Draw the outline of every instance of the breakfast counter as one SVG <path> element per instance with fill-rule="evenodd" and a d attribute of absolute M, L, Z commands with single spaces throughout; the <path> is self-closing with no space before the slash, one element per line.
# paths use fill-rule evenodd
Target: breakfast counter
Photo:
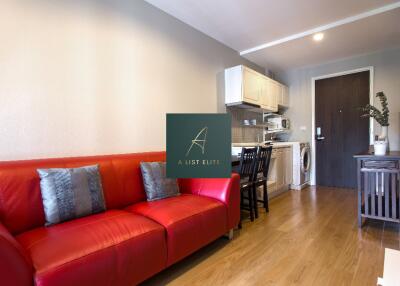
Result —
<path fill-rule="evenodd" d="M 253 142 L 249 142 L 251 143 L 232 143 L 232 147 L 240 148 L 245 147 L 251 147 L 266 146 L 268 146 L 262 143 Z M 290 142 L 273 142 L 271 144 L 273 148 L 278 148 L 291 147 L 292 145 L 292 143 Z"/>

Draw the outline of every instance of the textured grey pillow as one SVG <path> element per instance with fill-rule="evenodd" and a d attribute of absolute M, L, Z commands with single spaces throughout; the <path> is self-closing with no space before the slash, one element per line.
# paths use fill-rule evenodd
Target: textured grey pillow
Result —
<path fill-rule="evenodd" d="M 140 165 L 141 170 L 144 184 L 145 191 L 147 196 L 147 201 L 153 201 L 161 199 L 180 195 L 177 180 L 175 179 L 166 178 L 166 162 L 141 162 Z"/>
<path fill-rule="evenodd" d="M 42 169 L 37 170 L 41 179 L 40 185 L 44 208 L 46 223 L 47 226 L 80 217 L 100 212 L 105 210 L 105 203 L 98 165 L 75 168 L 64 168 Z"/>

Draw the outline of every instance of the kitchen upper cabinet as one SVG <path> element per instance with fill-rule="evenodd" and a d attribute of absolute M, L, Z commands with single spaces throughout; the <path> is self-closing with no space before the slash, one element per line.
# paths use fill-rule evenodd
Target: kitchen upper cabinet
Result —
<path fill-rule="evenodd" d="M 262 89 L 261 94 L 261 106 L 265 109 L 270 111 L 275 112 L 278 110 L 277 99 L 271 87 L 274 83 L 269 79 L 265 77 L 262 77 L 261 82 Z"/>
<path fill-rule="evenodd" d="M 282 106 L 283 102 L 283 89 L 281 84 L 277 82 L 276 83 L 276 90 L 277 98 L 277 102 L 279 106 Z"/>
<path fill-rule="evenodd" d="M 272 94 L 274 94 L 275 102 L 276 106 L 277 104 L 277 107 L 280 102 L 280 85 L 279 83 L 275 81 L 270 79 L 269 82 L 269 92 Z"/>
<path fill-rule="evenodd" d="M 261 105 L 262 100 L 261 98 L 262 80 L 258 73 L 250 69 L 244 68 L 243 71 L 243 98 L 245 102 L 248 102 L 256 104 Z"/>
<path fill-rule="evenodd" d="M 240 66 L 233 67 L 225 70 L 225 104 L 229 106 L 239 106 L 245 108 L 253 108 L 262 111 L 276 112 L 278 109 L 278 100 L 281 96 L 279 92 L 279 83 L 255 71 L 244 66 L 240 65 Z"/>
<path fill-rule="evenodd" d="M 278 95 L 278 105 L 284 107 L 288 107 L 289 105 L 289 91 L 288 87 L 282 84 L 278 83 L 276 84 L 278 84 L 277 91 L 276 91 Z"/>

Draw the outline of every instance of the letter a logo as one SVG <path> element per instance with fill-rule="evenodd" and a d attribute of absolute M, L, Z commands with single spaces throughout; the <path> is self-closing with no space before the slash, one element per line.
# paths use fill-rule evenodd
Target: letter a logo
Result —
<path fill-rule="evenodd" d="M 208 127 L 203 127 L 196 136 L 191 142 L 192 142 L 186 154 L 186 156 L 188 156 L 193 146 L 197 146 L 202 149 L 202 154 L 204 154 L 207 134 Z"/>

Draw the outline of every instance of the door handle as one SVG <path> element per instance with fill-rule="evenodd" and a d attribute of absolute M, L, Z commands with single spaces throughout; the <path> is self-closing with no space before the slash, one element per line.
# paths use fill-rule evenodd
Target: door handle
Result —
<path fill-rule="evenodd" d="M 322 131 L 321 127 L 317 127 L 316 132 L 316 139 L 317 141 L 321 141 L 325 139 L 324 135 L 323 137 L 322 135 Z"/>

